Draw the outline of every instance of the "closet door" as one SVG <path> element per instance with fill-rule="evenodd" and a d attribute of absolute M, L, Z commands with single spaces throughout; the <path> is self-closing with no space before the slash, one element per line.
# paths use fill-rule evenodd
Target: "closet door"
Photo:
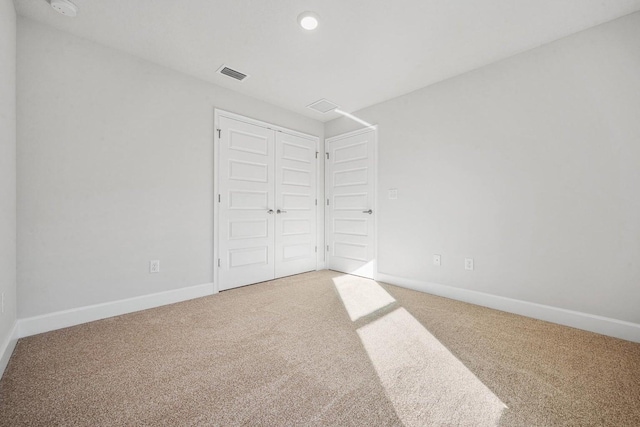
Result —
<path fill-rule="evenodd" d="M 223 290 L 273 279 L 275 275 L 275 187 L 275 161 L 274 142 L 275 132 L 269 129 L 235 120 L 222 116 L 219 121 L 220 136 L 219 141 L 218 175 L 220 192 L 219 197 L 219 219 L 218 223 L 219 265 L 218 269 L 219 289 Z"/>
<path fill-rule="evenodd" d="M 317 170 L 316 147 L 316 141 L 281 132 L 276 132 L 276 190 L 275 267 L 275 274 L 277 278 L 309 271 L 316 269 L 316 177 Z"/>

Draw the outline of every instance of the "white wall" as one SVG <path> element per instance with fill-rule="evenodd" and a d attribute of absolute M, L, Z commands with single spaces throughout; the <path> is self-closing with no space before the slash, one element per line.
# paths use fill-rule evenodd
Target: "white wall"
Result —
<path fill-rule="evenodd" d="M 16 318 L 16 15 L 12 0 L 0 0 L 0 294 L 4 294 L 4 312 L 0 313 L 0 377 L 4 369 L 14 345 L 12 334 Z"/>
<path fill-rule="evenodd" d="M 640 12 L 355 113 L 363 119 L 379 125 L 379 270 L 389 275 L 461 288 L 633 322 L 640 323 L 640 122 Z M 345 118 L 327 123 L 325 133 L 328 138 L 359 126 Z M 475 258 L 475 271 L 464 271 L 464 257 Z M 388 188 L 399 188 L 398 200 L 387 200 Z M 442 268 L 432 266 L 432 254 L 442 254 Z"/>
<path fill-rule="evenodd" d="M 212 282 L 213 216 L 213 158 L 214 108 L 220 108 L 296 130 L 323 137 L 323 125 L 318 122 L 111 49 L 50 28 L 21 17 L 18 24 L 18 314 L 21 318 Z M 148 274 L 148 263 L 152 258 L 161 260 L 161 274 Z"/>

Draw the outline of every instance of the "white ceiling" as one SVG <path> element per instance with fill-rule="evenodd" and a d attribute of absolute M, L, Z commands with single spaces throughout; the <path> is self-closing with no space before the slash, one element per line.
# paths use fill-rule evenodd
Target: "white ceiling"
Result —
<path fill-rule="evenodd" d="M 403 94 L 621 16 L 640 10 L 640 0 L 285 0 L 71 0 L 80 8 L 77 18 L 69 18 L 56 13 L 45 0 L 14 0 L 18 13 L 77 35 L 121 50 L 214 83 L 323 121 L 336 117 L 335 113 L 321 114 L 308 109 L 306 105 L 321 98 L 326 98 L 340 105 L 342 110 L 353 111 Z M 307 33 L 298 26 L 296 17 L 305 10 L 315 11 L 321 18 L 319 29 Z M 215 73 L 222 63 L 252 76 L 241 83 Z"/>

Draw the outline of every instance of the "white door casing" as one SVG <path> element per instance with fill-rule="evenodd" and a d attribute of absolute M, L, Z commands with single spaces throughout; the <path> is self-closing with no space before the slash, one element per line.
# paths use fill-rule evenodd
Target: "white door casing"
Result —
<path fill-rule="evenodd" d="M 313 270 L 317 268 L 317 154 L 318 138 L 292 131 L 231 113 L 216 110 L 217 133 L 215 154 L 216 174 L 214 185 L 216 192 L 214 231 L 214 288 L 219 291 Z"/>
<path fill-rule="evenodd" d="M 376 164 L 376 147 L 377 129 L 367 129 L 337 136 L 326 140 L 326 185 L 325 189 L 327 196 L 326 206 L 327 214 L 326 234 L 328 247 L 327 258 L 327 265 L 329 269 L 370 278 L 374 278 L 376 270 L 375 259 L 375 230 L 376 202 L 375 198 Z"/>

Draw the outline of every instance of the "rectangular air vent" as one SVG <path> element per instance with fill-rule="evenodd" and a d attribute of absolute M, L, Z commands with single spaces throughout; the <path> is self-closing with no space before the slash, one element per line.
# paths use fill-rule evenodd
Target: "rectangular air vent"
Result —
<path fill-rule="evenodd" d="M 335 110 L 339 106 L 334 103 L 325 99 L 321 99 L 307 106 L 307 108 L 309 108 L 316 111 L 324 114 L 325 113 Z"/>
<path fill-rule="evenodd" d="M 217 73 L 227 76 L 239 81 L 242 81 L 249 77 L 248 75 L 240 72 L 224 65 L 222 65 L 217 71 Z"/>

